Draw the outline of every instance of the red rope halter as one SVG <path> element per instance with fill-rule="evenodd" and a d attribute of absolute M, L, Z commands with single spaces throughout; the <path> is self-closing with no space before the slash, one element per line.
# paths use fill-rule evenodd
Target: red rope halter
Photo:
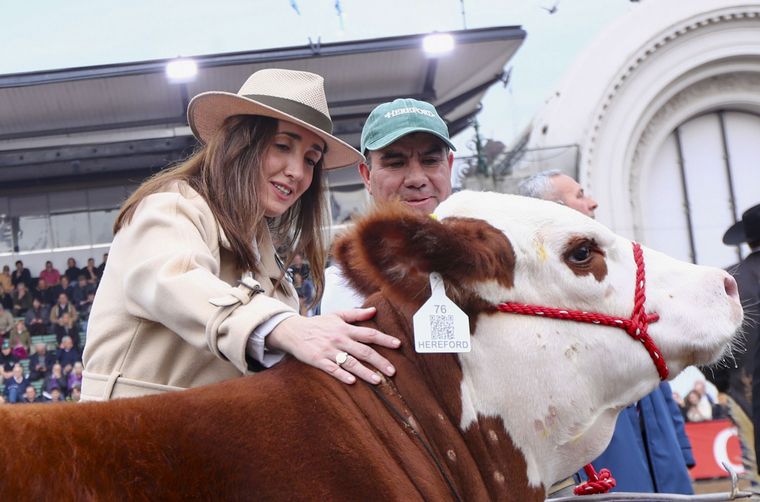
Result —
<path fill-rule="evenodd" d="M 642 249 L 638 243 L 632 242 L 633 254 L 637 269 L 633 311 L 629 320 L 603 314 L 574 310 L 508 302 L 497 304 L 496 309 L 502 312 L 526 315 L 530 315 L 602 325 L 620 328 L 627 332 L 633 339 L 641 342 L 649 354 L 662 381 L 667 379 L 669 371 L 661 352 L 648 333 L 648 325 L 660 319 L 658 313 L 646 314 L 644 306 L 646 300 L 645 289 L 645 269 Z M 597 474 L 592 465 L 588 464 L 584 468 L 589 480 L 573 489 L 576 495 L 586 495 L 600 493 L 605 493 L 615 486 L 616 482 L 608 469 L 603 469 Z"/>

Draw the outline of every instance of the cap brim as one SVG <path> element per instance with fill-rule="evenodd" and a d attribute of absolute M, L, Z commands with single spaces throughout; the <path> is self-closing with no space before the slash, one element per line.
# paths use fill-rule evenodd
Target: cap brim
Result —
<path fill-rule="evenodd" d="M 280 120 L 285 120 L 303 127 L 316 134 L 326 142 L 327 150 L 324 159 L 324 169 L 326 170 L 352 166 L 364 161 L 363 155 L 348 144 L 336 137 L 298 118 L 249 98 L 244 97 L 231 93 L 219 91 L 211 91 L 196 95 L 190 102 L 188 106 L 188 123 L 194 135 L 200 142 L 205 144 L 219 129 L 227 118 L 234 115 L 255 115 L 271 117 Z"/>
<path fill-rule="evenodd" d="M 391 133 L 373 142 L 373 143 L 364 145 L 365 150 L 374 151 L 385 147 L 402 137 L 413 133 L 420 132 L 432 134 L 442 140 L 452 151 L 457 151 L 450 139 L 444 136 L 438 132 L 431 129 L 419 127 L 407 127 L 395 130 Z"/>
<path fill-rule="evenodd" d="M 724 244 L 729 245 L 739 245 L 746 242 L 747 238 L 744 227 L 743 221 L 740 220 L 731 226 L 725 233 L 722 240 Z"/>

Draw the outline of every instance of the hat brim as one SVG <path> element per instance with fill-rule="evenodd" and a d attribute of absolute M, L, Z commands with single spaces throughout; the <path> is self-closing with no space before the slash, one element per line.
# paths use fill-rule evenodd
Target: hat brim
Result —
<path fill-rule="evenodd" d="M 743 222 L 742 220 L 739 220 L 730 227 L 725 233 L 723 237 L 723 243 L 727 245 L 739 245 L 743 243 L 747 242 L 747 238 Z"/>
<path fill-rule="evenodd" d="M 188 105 L 188 123 L 195 137 L 204 144 L 217 132 L 227 118 L 234 115 L 256 115 L 270 117 L 280 120 L 285 120 L 303 127 L 314 133 L 324 140 L 327 146 L 327 151 L 324 157 L 324 169 L 328 170 L 352 166 L 364 161 L 363 155 L 348 144 L 336 137 L 296 117 L 251 99 L 231 93 L 219 91 L 209 91 L 195 96 Z"/>
<path fill-rule="evenodd" d="M 420 127 L 407 127 L 395 130 L 391 133 L 377 140 L 370 144 L 365 145 L 365 150 L 374 151 L 386 147 L 400 138 L 409 134 L 420 132 L 432 134 L 442 140 L 452 151 L 457 151 L 450 139 L 444 136 L 438 132 L 428 128 Z"/>

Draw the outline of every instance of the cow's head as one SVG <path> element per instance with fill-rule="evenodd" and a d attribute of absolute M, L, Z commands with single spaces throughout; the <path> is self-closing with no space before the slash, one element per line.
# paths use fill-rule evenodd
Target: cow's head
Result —
<path fill-rule="evenodd" d="M 572 209 L 551 202 L 493 193 L 458 192 L 438 207 L 435 219 L 388 206 L 358 223 L 355 229 L 336 245 L 336 254 L 352 283 L 366 295 L 378 290 L 393 302 L 417 308 L 429 295 L 428 273 L 435 271 L 443 275 L 448 295 L 467 312 L 474 327 L 471 352 L 459 355 L 462 368 L 462 430 L 471 426 L 481 417 L 500 417 L 512 439 L 525 455 L 530 483 L 547 485 L 569 474 L 601 453 L 610 439 L 617 414 L 623 407 L 649 393 L 660 379 L 646 349 L 620 329 L 568 321 L 493 312 L 492 306 L 507 301 L 594 312 L 629 318 L 633 309 L 636 271 L 631 242 Z M 644 248 L 646 275 L 646 312 L 659 312 L 660 320 L 649 326 L 649 333 L 662 352 L 673 377 L 689 364 L 708 364 L 719 358 L 741 323 L 742 315 L 734 280 L 725 271 L 681 262 Z"/>

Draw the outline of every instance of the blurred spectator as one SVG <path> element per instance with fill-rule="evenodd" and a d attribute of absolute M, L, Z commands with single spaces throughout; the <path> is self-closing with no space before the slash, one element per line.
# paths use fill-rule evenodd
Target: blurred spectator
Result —
<path fill-rule="evenodd" d="M 81 389 L 83 374 L 83 366 L 82 362 L 78 362 L 74 363 L 72 370 L 68 375 L 67 384 L 68 382 L 68 388 L 72 389 L 76 386 L 79 386 Z"/>
<path fill-rule="evenodd" d="M 97 271 L 98 277 L 102 278 L 108 257 L 108 253 L 104 253 L 103 256 L 103 260 L 101 264 L 97 266 Z"/>
<path fill-rule="evenodd" d="M 76 284 L 76 282 L 70 282 L 67 276 L 63 275 L 59 284 L 55 289 L 55 298 L 57 298 L 61 293 L 65 293 L 69 299 L 73 299 L 73 295 Z"/>
<path fill-rule="evenodd" d="M 0 306 L 0 338 L 8 338 L 12 329 L 14 325 L 14 320 L 13 316 L 10 312 L 6 311 L 4 307 Z"/>
<path fill-rule="evenodd" d="M 37 403 L 44 402 L 44 398 L 42 396 L 38 396 L 35 386 L 29 385 L 25 389 L 21 403 Z"/>
<path fill-rule="evenodd" d="M 81 306 L 79 314 L 81 322 L 80 331 L 86 332 L 90 314 L 94 300 L 95 296 L 95 292 L 90 292 L 87 299 L 85 303 Z"/>
<path fill-rule="evenodd" d="M 57 354 L 58 361 L 62 367 L 64 376 L 68 376 L 76 362 L 81 361 L 81 354 L 78 348 L 74 346 L 72 338 L 68 336 L 64 336 L 59 347 Z"/>
<path fill-rule="evenodd" d="M 71 284 L 75 283 L 77 279 L 81 272 L 77 266 L 76 261 L 73 257 L 69 257 L 67 261 L 67 268 L 64 274 L 65 274 Z"/>
<path fill-rule="evenodd" d="M 97 272 L 97 268 L 95 262 L 93 258 L 88 258 L 86 267 L 81 269 L 80 274 L 85 276 L 88 283 L 94 287 L 97 285 L 100 276 Z"/>
<path fill-rule="evenodd" d="M 18 360 L 13 354 L 8 340 L 3 340 L 0 349 L 0 371 L 2 371 L 2 378 L 7 379 L 11 377 L 13 369 Z"/>
<path fill-rule="evenodd" d="M 75 385 L 70 391 L 70 392 L 67 398 L 67 401 L 79 402 L 81 397 L 81 386 L 77 385 Z"/>
<path fill-rule="evenodd" d="M 15 322 L 15 325 L 10 334 L 10 338 L 9 339 L 11 348 L 14 355 L 19 359 L 25 359 L 28 357 L 30 350 L 30 335 L 22 318 Z"/>
<path fill-rule="evenodd" d="M 49 323 L 50 319 L 49 307 L 42 305 L 39 299 L 35 298 L 32 303 L 32 307 L 25 313 L 25 323 L 31 335 L 34 336 L 44 335 L 50 333 Z"/>
<path fill-rule="evenodd" d="M 709 420 L 707 416 L 703 415 L 700 409 L 700 405 L 701 395 L 695 390 L 691 390 L 687 395 L 685 399 L 685 414 L 687 422 L 699 422 Z"/>
<path fill-rule="evenodd" d="M 49 393 L 48 392 L 49 398 L 43 392 L 43 396 L 46 396 L 45 402 L 64 402 L 65 398 L 61 389 L 56 386 L 51 389 Z"/>
<path fill-rule="evenodd" d="M 89 283 L 84 275 L 79 275 L 77 283 L 72 289 L 72 296 L 70 297 L 72 302 L 78 311 L 81 311 L 87 302 L 88 294 L 95 291 L 95 286 Z"/>
<path fill-rule="evenodd" d="M 56 336 L 56 340 L 60 344 L 64 337 L 71 337 L 75 347 L 80 347 L 79 331 L 76 325 L 72 319 L 69 313 L 64 313 L 62 317 L 54 324 L 54 332 Z"/>
<path fill-rule="evenodd" d="M 13 315 L 17 317 L 25 316 L 24 315 L 32 305 L 33 298 L 25 283 L 21 282 L 15 286 L 16 288 L 12 295 L 13 303 Z"/>
<path fill-rule="evenodd" d="M 693 390 L 697 392 L 700 397 L 698 408 L 701 415 L 705 417 L 706 420 L 711 420 L 713 407 L 715 403 L 711 396 L 709 396 L 706 390 L 706 384 L 704 380 L 699 380 L 694 383 Z"/>
<path fill-rule="evenodd" d="M 300 274 L 303 279 L 308 279 L 310 274 L 310 268 L 308 264 L 304 262 L 301 253 L 296 253 L 293 257 L 292 263 L 288 269 L 291 275 Z"/>
<path fill-rule="evenodd" d="M 293 273 L 293 284 L 296 290 L 299 299 L 300 309 L 300 314 L 304 316 L 310 316 L 314 314 L 310 310 L 314 292 L 313 286 L 310 280 L 303 278 L 300 273 Z"/>
<path fill-rule="evenodd" d="M 18 363 L 16 363 L 13 368 L 11 377 L 5 380 L 5 389 L 4 394 L 8 403 L 14 404 L 21 400 L 25 390 L 30 384 L 23 374 L 23 367 Z"/>
<path fill-rule="evenodd" d="M 9 311 L 13 311 L 14 306 L 12 292 L 14 291 L 12 286 L 8 289 L 4 289 L 0 290 L 0 303 L 5 309 Z"/>
<path fill-rule="evenodd" d="M 13 284 L 11 279 L 10 268 L 7 264 L 2 267 L 2 272 L 0 272 L 0 286 L 2 291 L 9 291 L 13 288 Z"/>
<path fill-rule="evenodd" d="M 75 306 L 70 302 L 68 296 L 64 293 L 59 294 L 57 303 L 51 308 L 50 315 L 50 320 L 52 325 L 55 326 L 64 314 L 69 314 L 70 319 L 74 324 L 78 319 L 78 315 Z"/>
<path fill-rule="evenodd" d="M 43 385 L 43 391 L 51 392 L 53 388 L 58 388 L 63 392 L 64 396 L 68 395 L 68 382 L 67 378 L 63 373 L 63 369 L 60 363 L 57 362 L 53 364 L 49 374 L 45 378 Z"/>
<path fill-rule="evenodd" d="M 30 381 L 35 381 L 47 378 L 51 371 L 53 366 L 56 362 L 55 354 L 47 351 L 47 347 L 45 343 L 40 342 L 35 344 L 35 353 L 31 355 L 29 369 L 30 367 L 30 373 L 29 377 Z"/>
<path fill-rule="evenodd" d="M 58 284 L 61 276 L 60 272 L 54 267 L 51 261 L 46 261 L 44 270 L 40 271 L 39 278 L 45 280 L 48 286 L 52 287 Z"/>
<path fill-rule="evenodd" d="M 30 272 L 27 268 L 24 268 L 22 260 L 18 260 L 15 264 L 15 269 L 11 275 L 11 281 L 13 286 L 17 288 L 20 283 L 24 283 L 27 288 L 32 288 L 32 280 Z"/>
<path fill-rule="evenodd" d="M 36 288 L 32 292 L 32 297 L 40 300 L 43 305 L 49 306 L 53 304 L 56 300 L 57 296 L 56 292 L 57 288 L 50 287 L 45 279 L 38 279 Z"/>

